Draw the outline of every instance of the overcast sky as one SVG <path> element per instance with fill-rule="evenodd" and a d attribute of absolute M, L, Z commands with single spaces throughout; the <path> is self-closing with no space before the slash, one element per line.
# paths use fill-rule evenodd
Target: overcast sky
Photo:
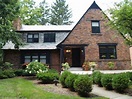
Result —
<path fill-rule="evenodd" d="M 93 2 L 93 1 L 97 1 L 96 2 L 102 10 L 106 13 L 107 9 L 108 9 L 114 6 L 114 3 L 118 3 L 124 0 L 66 0 L 66 2 L 69 6 L 69 7 L 72 11 L 72 19 L 70 20 L 74 21 L 75 24 L 82 16 L 90 6 Z M 56 1 L 54 0 L 46 0 L 46 2 L 50 5 L 54 2 Z M 40 4 L 38 3 L 44 0 L 42 0 L 33 0 L 37 3 L 35 4 Z"/>

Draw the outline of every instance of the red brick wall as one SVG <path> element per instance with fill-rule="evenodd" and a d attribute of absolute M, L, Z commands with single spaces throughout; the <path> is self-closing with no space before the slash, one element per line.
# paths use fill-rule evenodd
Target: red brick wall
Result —
<path fill-rule="evenodd" d="M 112 61 L 116 63 L 117 69 L 130 69 L 130 58 L 129 47 L 123 42 L 125 42 L 122 36 L 115 30 L 110 28 L 110 26 L 108 26 L 108 23 L 109 21 L 107 17 L 106 19 L 104 13 L 100 10 L 96 9 L 92 9 L 88 11 L 76 26 L 67 38 L 63 43 L 64 44 L 90 44 L 86 47 L 85 48 L 85 61 L 94 61 L 98 62 L 98 68 L 101 69 L 109 69 L 106 67 L 108 67 L 105 63 L 109 61 Z M 99 59 L 99 50 L 98 43 L 117 43 L 117 59 L 113 60 L 105 60 Z M 100 29 L 101 33 L 99 34 L 92 34 L 91 29 L 91 20 L 100 20 Z"/>
<path fill-rule="evenodd" d="M 50 67 L 59 71 L 60 71 L 60 51 L 58 50 L 52 50 L 50 56 L 51 56 L 50 59 L 51 66 Z"/>
<path fill-rule="evenodd" d="M 17 68 L 21 68 L 20 59 L 20 51 L 16 50 L 4 50 L 4 60 L 5 62 L 9 62 L 13 64 L 15 65 L 12 67 Z"/>

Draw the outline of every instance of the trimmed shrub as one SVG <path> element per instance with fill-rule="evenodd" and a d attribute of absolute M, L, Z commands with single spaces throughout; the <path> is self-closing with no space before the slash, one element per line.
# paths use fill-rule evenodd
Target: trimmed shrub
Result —
<path fill-rule="evenodd" d="M 13 70 L 12 69 L 8 69 L 3 71 L 0 73 L 0 79 L 11 78 L 15 77 L 15 74 Z"/>
<path fill-rule="evenodd" d="M 120 73 L 122 74 L 117 74 L 114 76 L 113 77 L 112 85 L 113 89 L 117 91 L 118 92 L 123 92 L 127 87 L 128 89 L 129 80 L 128 75 L 125 73 Z"/>
<path fill-rule="evenodd" d="M 91 76 L 93 80 L 94 85 L 95 83 L 95 78 L 97 74 L 99 71 L 94 71 Z"/>
<path fill-rule="evenodd" d="M 65 81 L 68 75 L 72 73 L 70 72 L 65 70 L 61 75 L 59 80 L 60 80 L 61 85 L 62 83 L 62 87 L 66 88 L 67 87 Z"/>
<path fill-rule="evenodd" d="M 113 89 L 112 86 L 112 82 L 113 74 L 103 74 L 101 78 L 101 82 L 102 86 L 106 88 L 108 90 L 112 90 Z"/>
<path fill-rule="evenodd" d="M 101 76 L 103 75 L 100 71 L 96 71 L 96 74 L 94 76 L 94 83 L 97 84 L 98 84 L 98 86 L 102 87 L 101 80 Z"/>
<path fill-rule="evenodd" d="M 22 76 L 24 74 L 24 70 L 22 69 L 18 69 L 14 71 L 15 75 L 18 76 Z"/>
<path fill-rule="evenodd" d="M 37 74 L 38 73 L 42 72 L 46 72 L 48 70 L 46 65 L 42 63 L 37 61 L 32 61 L 34 62 L 30 62 L 27 66 L 25 71 L 25 75 L 27 72 L 27 75 L 33 75 L 33 76 Z"/>
<path fill-rule="evenodd" d="M 79 75 L 77 79 L 75 80 L 74 85 L 75 91 L 77 91 L 79 95 L 84 96 L 88 96 L 89 94 L 92 90 L 92 85 L 93 81 L 92 83 L 92 78 L 91 78 L 87 75 Z"/>
<path fill-rule="evenodd" d="M 76 78 L 77 80 L 78 75 L 76 74 L 72 74 L 72 73 L 68 75 L 65 81 L 66 86 L 71 90 L 74 91 L 75 90 L 74 87 L 74 82 Z"/>
<path fill-rule="evenodd" d="M 48 84 L 53 83 L 55 79 L 58 80 L 59 78 L 59 73 L 52 70 L 49 70 L 49 71 L 42 73 L 42 72 L 37 74 L 37 76 L 36 74 L 37 78 L 41 80 L 43 82 L 41 83 Z"/>

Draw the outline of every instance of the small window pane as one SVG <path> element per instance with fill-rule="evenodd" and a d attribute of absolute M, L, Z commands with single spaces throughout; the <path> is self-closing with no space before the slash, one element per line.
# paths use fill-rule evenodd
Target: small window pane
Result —
<path fill-rule="evenodd" d="M 40 58 L 44 58 L 45 60 L 46 56 L 40 56 Z"/>
<path fill-rule="evenodd" d="M 38 34 L 34 34 L 34 38 L 38 38 Z"/>
<path fill-rule="evenodd" d="M 40 59 L 41 64 L 42 63 L 45 63 L 46 65 L 46 59 Z"/>
<path fill-rule="evenodd" d="M 92 26 L 97 27 L 99 27 L 99 22 L 92 22 Z"/>
<path fill-rule="evenodd" d="M 32 56 L 32 61 L 34 61 L 38 60 L 38 56 Z"/>
<path fill-rule="evenodd" d="M 30 61 L 31 56 L 25 56 L 24 58 L 24 62 L 27 63 L 31 62 Z"/>
<path fill-rule="evenodd" d="M 29 33 L 28 38 L 33 38 L 33 35 L 30 35 Z"/>

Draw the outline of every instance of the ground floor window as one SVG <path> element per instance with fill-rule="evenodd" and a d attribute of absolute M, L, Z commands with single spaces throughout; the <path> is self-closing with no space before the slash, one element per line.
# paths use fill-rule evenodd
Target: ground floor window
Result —
<path fill-rule="evenodd" d="M 116 45 L 118 44 L 99 44 L 99 58 L 102 59 L 117 59 L 117 55 L 116 52 L 117 54 L 116 49 Z"/>
<path fill-rule="evenodd" d="M 25 51 L 23 52 L 22 53 L 22 63 L 28 63 L 36 60 L 43 63 L 48 64 L 49 64 L 49 57 L 50 57 L 48 52 L 44 52 L 46 53 L 42 52 L 43 53 L 38 52 L 30 52 L 26 51 L 28 52 Z"/>

